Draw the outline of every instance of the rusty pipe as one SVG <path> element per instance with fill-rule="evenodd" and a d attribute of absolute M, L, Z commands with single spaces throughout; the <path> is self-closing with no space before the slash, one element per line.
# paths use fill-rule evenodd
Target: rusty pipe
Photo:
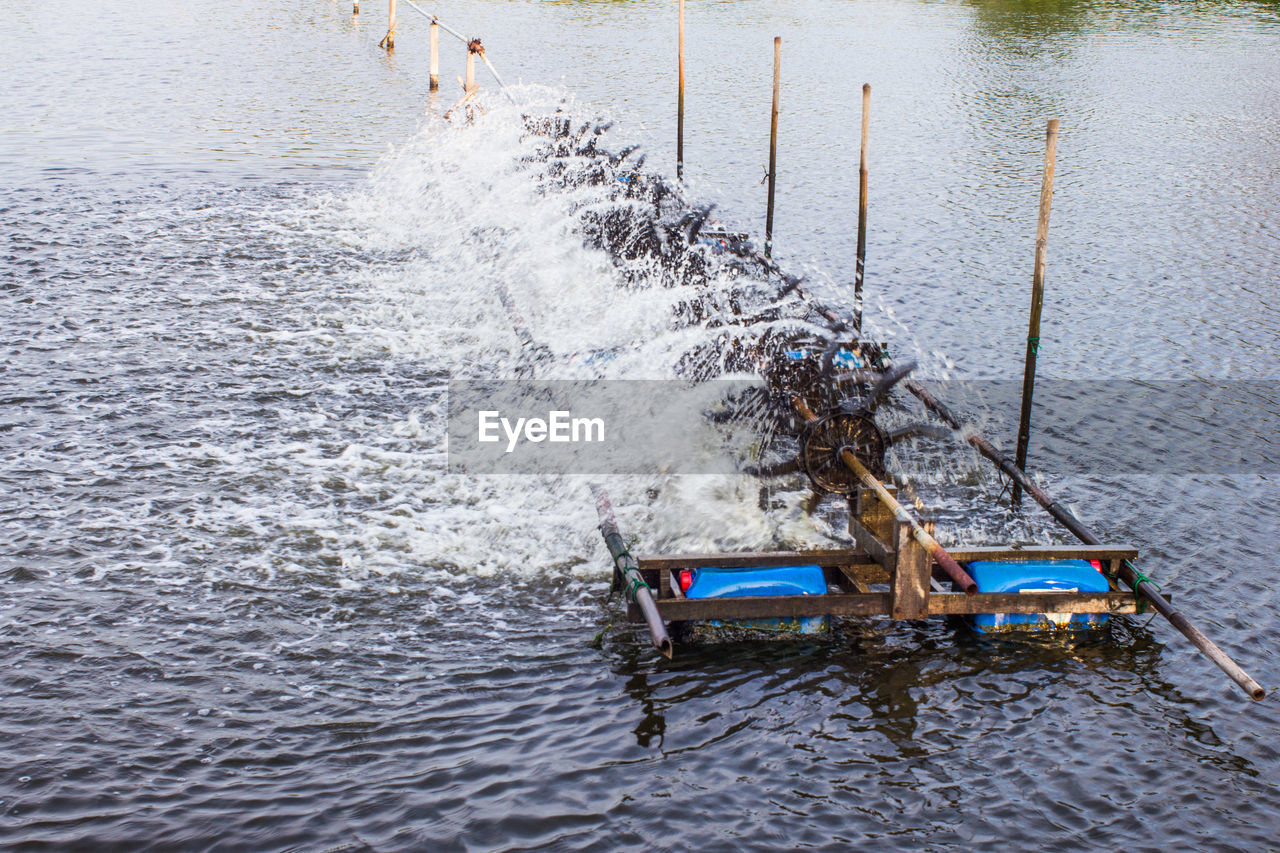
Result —
<path fill-rule="evenodd" d="M 893 513 L 896 519 L 908 525 L 914 538 L 930 555 L 954 583 L 968 595 L 977 593 L 977 584 L 969 575 L 887 490 L 884 486 L 857 458 L 851 449 L 846 447 L 839 451 L 840 460 L 867 486 L 876 492 L 877 496 Z M 814 423 L 819 418 L 799 396 L 792 396 L 792 404 L 807 423 Z"/>
<path fill-rule="evenodd" d="M 956 585 L 967 595 L 974 595 L 977 591 L 977 583 L 906 510 L 887 490 L 879 480 L 864 466 L 851 449 L 846 447 L 839 451 L 841 461 L 866 485 L 874 490 L 881 501 L 891 509 L 896 519 L 909 525 L 913 536 Z"/>

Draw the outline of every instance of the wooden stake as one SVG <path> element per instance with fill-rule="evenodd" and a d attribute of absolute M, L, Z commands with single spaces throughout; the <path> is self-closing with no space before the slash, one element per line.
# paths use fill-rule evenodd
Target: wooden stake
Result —
<path fill-rule="evenodd" d="M 353 0 L 353 15 L 359 15 L 359 0 Z"/>
<path fill-rule="evenodd" d="M 913 537 L 912 528 L 908 523 L 898 520 L 895 525 L 893 542 L 895 547 L 891 587 L 891 614 L 893 619 L 922 619 L 928 617 L 928 609 L 930 570 L 929 555 Z"/>
<path fill-rule="evenodd" d="M 430 24 L 429 33 L 430 58 L 429 75 L 429 91 L 437 91 L 439 87 L 438 46 L 439 26 L 437 20 L 433 17 Z"/>
<path fill-rule="evenodd" d="M 684 57 L 685 53 L 685 5 L 684 0 L 679 0 L 678 47 L 678 93 L 677 126 L 677 179 L 683 181 L 684 99 L 685 91 Z"/>
<path fill-rule="evenodd" d="M 869 117 L 870 94 L 871 88 L 869 84 L 864 84 L 862 90 L 861 146 L 859 178 L 859 206 L 854 291 L 856 328 L 861 331 L 863 311 L 863 299 L 862 295 L 865 269 L 868 178 Z"/>
<path fill-rule="evenodd" d="M 1039 208 L 1031 305 L 1025 361 L 1020 419 L 1016 450 L 1015 464 L 1019 470 L 1025 470 L 1029 436 L 1031 411 L 1040 333 L 1040 324 L 1046 263 L 1047 244 L 1059 122 L 1055 119 L 1049 121 L 1046 132 L 1046 150 Z M 1013 503 L 1019 504 L 1023 493 L 1016 479 L 1013 488 Z"/>
<path fill-rule="evenodd" d="M 468 94 L 474 92 L 476 87 L 475 80 L 475 61 L 476 51 L 475 47 L 476 41 L 473 40 L 468 46 L 468 50 L 465 69 L 465 76 L 464 91 Z"/>
<path fill-rule="evenodd" d="M 389 8 L 388 29 L 384 39 L 380 42 L 379 46 L 384 47 L 389 51 L 394 49 L 394 37 L 396 26 L 396 0 L 389 0 Z"/>
<path fill-rule="evenodd" d="M 775 37 L 774 42 L 773 82 L 768 179 L 767 204 L 765 236 L 765 256 L 771 258 L 776 174 L 776 153 L 780 90 L 780 61 L 781 37 Z"/>

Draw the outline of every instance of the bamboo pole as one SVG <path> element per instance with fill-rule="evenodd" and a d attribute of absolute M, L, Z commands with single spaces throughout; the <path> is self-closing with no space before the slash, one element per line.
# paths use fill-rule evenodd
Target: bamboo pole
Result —
<path fill-rule="evenodd" d="M 1025 470 L 1029 437 L 1031 412 L 1040 334 L 1041 309 L 1042 309 L 1048 233 L 1052 196 L 1059 122 L 1055 119 L 1048 121 L 1046 132 L 1046 149 L 1039 207 L 1032 294 L 1025 360 L 1020 418 L 1015 463 L 1020 470 Z M 1012 495 L 1014 505 L 1021 504 L 1022 488 L 1015 478 Z"/>
<path fill-rule="evenodd" d="M 684 163 L 683 152 L 684 130 L 685 70 L 684 66 L 685 46 L 685 0 L 679 0 L 678 47 L 678 95 L 677 118 L 677 179 L 683 181 Z"/>
<path fill-rule="evenodd" d="M 439 26 L 436 18 L 432 17 L 429 30 L 430 63 L 429 68 L 429 91 L 435 91 L 439 90 L 439 65 L 438 58 Z"/>
<path fill-rule="evenodd" d="M 468 94 L 472 93 L 476 90 L 475 77 L 475 58 L 479 48 L 479 39 L 473 39 L 468 44 L 468 48 L 465 69 L 465 74 L 464 91 Z"/>
<path fill-rule="evenodd" d="M 385 47 L 389 51 L 394 49 L 394 38 L 396 26 L 396 0 L 389 0 L 388 30 L 379 46 Z"/>
<path fill-rule="evenodd" d="M 638 606 L 645 618 L 654 647 L 669 660 L 673 657 L 673 647 L 653 598 L 652 592 L 639 573 L 638 564 L 630 553 L 619 531 L 607 493 L 600 486 L 592 485 L 591 490 L 594 498 L 600 523 L 599 528 L 612 558 L 615 569 L 615 582 L 619 579 L 628 599 Z"/>
<path fill-rule="evenodd" d="M 863 311 L 863 286 L 865 270 L 867 210 L 868 198 L 868 168 L 870 85 L 864 83 L 862 90 L 861 142 L 859 178 L 859 204 L 854 292 L 856 328 L 861 331 Z"/>
<path fill-rule="evenodd" d="M 773 81 L 770 133 L 767 202 L 765 234 L 765 255 L 771 258 L 776 178 L 776 154 L 778 121 L 780 94 L 780 61 L 781 37 L 775 37 L 774 42 Z"/>
<path fill-rule="evenodd" d="M 953 412 L 917 383 L 908 381 L 906 388 L 954 429 L 967 434 L 968 442 L 1025 490 L 1053 517 L 1084 543 L 1094 545 L 1102 544 L 1091 530 L 1070 511 L 1032 481 L 1021 467 L 1013 463 L 980 435 L 968 429 Z M 1165 599 L 1150 581 L 1142 575 L 1127 560 L 1122 562 L 1118 575 L 1123 582 L 1129 585 L 1137 596 L 1144 598 L 1199 650 L 1256 701 L 1265 698 L 1265 689 Z"/>

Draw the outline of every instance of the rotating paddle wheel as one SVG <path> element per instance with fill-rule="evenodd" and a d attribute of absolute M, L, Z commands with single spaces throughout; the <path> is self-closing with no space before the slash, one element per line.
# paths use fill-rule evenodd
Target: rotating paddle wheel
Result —
<path fill-rule="evenodd" d="M 878 481 L 886 478 L 885 457 L 887 450 L 897 442 L 920 436 L 943 438 L 951 433 L 928 424 L 914 423 L 890 431 L 876 422 L 877 411 L 896 385 L 908 376 L 915 367 L 915 362 L 879 369 L 831 370 L 829 364 L 821 365 L 811 360 L 797 363 L 806 367 L 771 376 L 774 397 L 785 400 L 801 425 L 796 436 L 797 447 L 794 458 L 771 465 L 748 468 L 749 472 L 766 479 L 800 471 L 810 480 L 816 498 L 811 507 L 824 495 L 852 496 L 863 484 L 859 476 L 842 456 L 847 450 Z"/>

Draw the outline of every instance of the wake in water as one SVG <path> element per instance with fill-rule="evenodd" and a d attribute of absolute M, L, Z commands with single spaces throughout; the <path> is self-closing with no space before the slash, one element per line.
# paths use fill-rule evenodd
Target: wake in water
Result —
<path fill-rule="evenodd" d="M 612 152 L 603 146 L 610 124 L 601 120 L 576 122 L 561 109 L 551 116 L 523 117 L 535 150 L 522 161 L 536 175 L 541 191 L 570 196 L 577 230 L 586 246 L 604 252 L 618 272 L 621 288 L 664 287 L 679 294 L 670 318 L 673 326 L 706 330 L 706 340 L 682 353 L 675 367 L 679 377 L 700 380 L 737 372 L 761 376 L 779 390 L 795 380 L 795 352 L 824 354 L 835 345 L 866 346 L 850 323 L 805 295 L 800 277 L 787 274 L 756 248 L 747 235 L 731 231 L 714 219 L 712 206 L 691 202 L 681 186 L 643 168 L 644 157 L 634 145 Z"/>
<path fill-rule="evenodd" d="M 607 122 L 578 117 L 573 107 L 548 89 L 525 87 L 518 107 L 495 102 L 470 122 L 429 119 L 420 133 L 381 162 L 363 189 L 325 205 L 351 242 L 395 256 L 397 262 L 364 272 L 347 339 L 428 364 L 441 386 L 438 405 L 408 426 L 433 458 L 430 488 L 437 497 L 429 511 L 361 535 L 364 540 L 394 537 L 424 564 L 485 571 L 539 566 L 601 566 L 593 516 L 582 478 L 473 478 L 440 471 L 444 466 L 444 379 L 657 379 L 690 381 L 743 376 L 763 379 L 766 393 L 738 403 L 735 415 L 755 433 L 753 453 L 792 456 L 797 425 L 788 396 L 799 391 L 818 408 L 832 403 L 826 390 L 833 366 L 864 367 L 881 363 L 884 351 L 862 339 L 852 324 L 811 298 L 805 283 L 785 273 L 679 187 L 646 167 L 639 148 L 610 143 Z M 643 532 L 646 548 L 716 549 L 819 546 L 844 537 L 842 530 L 803 511 L 809 487 L 799 476 L 766 484 L 742 473 L 685 477 L 655 471 L 651 476 L 624 478 L 613 490 L 625 528 Z M 711 446 L 719 426 L 709 420 L 688 427 L 706 431 Z M 364 563 L 382 563 L 382 555 L 365 551 Z"/>

